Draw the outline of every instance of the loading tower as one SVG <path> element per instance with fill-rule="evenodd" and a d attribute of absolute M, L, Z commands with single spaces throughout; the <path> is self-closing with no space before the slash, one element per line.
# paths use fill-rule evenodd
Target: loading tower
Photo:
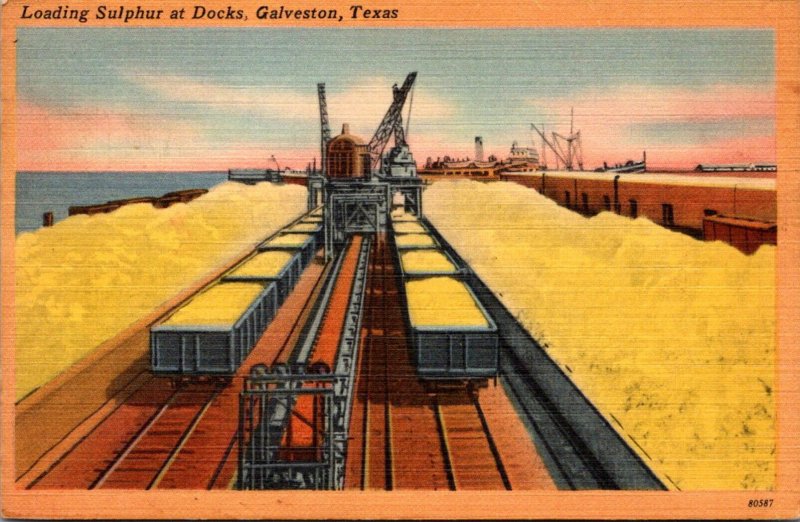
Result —
<path fill-rule="evenodd" d="M 369 143 L 350 133 L 349 124 L 343 124 L 341 135 L 331 138 L 330 133 L 324 84 L 318 84 L 321 132 L 322 173 L 309 178 L 309 207 L 313 208 L 324 203 L 324 230 L 326 258 L 331 259 L 343 247 L 349 235 L 357 233 L 375 233 L 385 231 L 395 196 L 399 195 L 406 212 L 422 217 L 422 180 L 417 176 L 416 164 L 406 140 L 407 131 L 403 129 L 402 112 L 416 79 L 416 72 L 411 72 L 401 87 L 393 86 L 393 100 Z M 388 152 L 384 151 L 393 135 L 394 145 Z"/>

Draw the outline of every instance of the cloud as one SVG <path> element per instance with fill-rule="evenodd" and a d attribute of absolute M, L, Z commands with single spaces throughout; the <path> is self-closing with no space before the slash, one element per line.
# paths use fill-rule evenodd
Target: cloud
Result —
<path fill-rule="evenodd" d="M 648 166 L 654 168 L 690 168 L 702 163 L 774 163 L 776 159 L 776 144 L 774 135 L 755 135 L 757 136 L 722 138 L 701 143 L 691 146 L 684 146 L 666 143 L 647 148 L 648 160 Z"/>
<path fill-rule="evenodd" d="M 121 105 L 102 100 L 95 105 L 59 107 L 20 96 L 17 112 L 18 130 L 18 169 L 25 170 L 223 170 L 233 167 L 273 165 L 268 160 L 273 153 L 282 164 L 302 169 L 318 153 L 319 104 L 315 84 L 306 87 L 229 85 L 184 76 L 162 75 L 134 71 L 122 73 L 122 78 L 145 92 L 141 99 Z M 338 134 L 344 121 L 351 124 L 351 131 L 369 141 L 392 101 L 392 81 L 385 78 L 366 78 L 344 86 L 329 84 L 327 97 L 332 133 Z M 420 88 L 415 90 L 407 102 L 413 104 L 411 139 L 417 142 L 436 143 L 437 123 L 449 121 L 457 112 L 456 106 L 435 92 Z"/>
<path fill-rule="evenodd" d="M 255 114 L 268 118 L 281 119 L 310 119 L 319 116 L 316 92 L 312 88 L 305 92 L 297 92 L 292 89 L 277 87 L 271 88 L 243 85 L 227 85 L 178 75 L 155 75 L 139 72 L 123 73 L 124 79 L 167 100 L 205 105 L 211 109 L 229 112 Z"/>
<path fill-rule="evenodd" d="M 305 149 L 301 144 L 296 147 L 284 145 L 270 147 L 247 136 L 244 140 L 235 133 L 219 138 L 212 137 L 210 130 L 195 122 L 184 121 L 173 114 L 158 115 L 146 114 L 121 107 L 111 106 L 55 108 L 20 97 L 17 104 L 17 157 L 19 170 L 105 171 L 112 170 L 224 170 L 235 167 L 275 167 L 270 158 L 273 154 L 283 167 L 304 168 L 318 151 Z"/>
<path fill-rule="evenodd" d="M 306 88 L 226 85 L 186 77 L 131 74 L 126 76 L 149 94 L 147 106 L 116 105 L 101 101 L 97 106 L 55 107 L 20 96 L 17 107 L 18 167 L 22 170 L 220 170 L 235 167 L 275 165 L 268 160 L 273 153 L 283 166 L 302 168 L 318 154 L 319 110 L 315 85 Z M 671 87 L 624 86 L 610 90 L 591 89 L 570 97 L 553 97 L 528 100 L 532 121 L 545 121 L 548 130 L 568 131 L 570 107 L 575 106 L 575 127 L 582 131 L 585 168 L 639 158 L 646 149 L 651 167 L 690 168 L 698 163 L 775 161 L 774 93 L 769 89 L 728 86 L 712 86 L 695 90 Z M 527 125 L 510 126 L 506 121 L 492 129 L 471 130 L 464 112 L 443 93 L 422 88 L 414 91 L 409 142 L 419 163 L 429 156 L 472 157 L 472 133 L 480 133 L 485 137 L 486 153 L 506 157 L 512 140 L 528 145 L 532 134 Z M 350 122 L 352 132 L 369 141 L 392 100 L 392 81 L 386 78 L 368 78 L 345 85 L 328 84 L 328 108 L 333 135 L 338 134 L 342 123 Z"/>
<path fill-rule="evenodd" d="M 167 117 L 159 118 L 123 107 L 97 106 L 77 106 L 66 108 L 57 108 L 33 102 L 21 96 L 17 103 L 17 134 L 18 168 L 22 170 L 81 170 L 93 167 L 105 169 L 118 169 L 137 168 L 174 155 L 179 151 L 202 141 L 202 132 L 197 125 Z"/>
<path fill-rule="evenodd" d="M 125 79 L 141 88 L 152 92 L 164 99 L 184 103 L 202 104 L 212 110 L 241 114 L 255 115 L 271 120 L 298 120 L 309 125 L 319 125 L 319 107 L 316 85 L 310 84 L 298 90 L 296 86 L 260 86 L 224 84 L 191 77 L 170 75 L 154 75 L 136 72 L 123 74 Z M 392 80 L 372 77 L 357 81 L 342 90 L 333 85 L 327 85 L 327 101 L 332 127 L 344 122 L 351 123 L 352 132 L 358 133 L 368 139 L 377 127 L 392 101 Z M 413 120 L 427 121 L 452 117 L 456 112 L 456 106 L 430 90 L 415 88 L 406 105 L 406 115 L 409 102 L 413 103 Z M 339 131 L 333 128 L 334 135 Z"/>
<path fill-rule="evenodd" d="M 354 133 L 358 132 L 368 139 L 376 130 L 393 99 L 392 88 L 394 82 L 385 78 L 369 78 L 353 84 L 341 93 L 331 89 L 328 95 L 329 115 L 333 121 L 350 123 Z M 455 104 L 434 92 L 425 88 L 415 87 L 407 98 L 403 113 L 404 123 L 411 106 L 411 126 L 416 123 L 444 122 L 456 116 L 458 110 Z M 335 133 L 340 129 L 333 129 Z"/>
<path fill-rule="evenodd" d="M 584 121 L 594 124 L 632 124 L 648 122 L 690 122 L 717 121 L 733 119 L 775 117 L 776 106 L 774 90 L 769 88 L 759 88 L 729 85 L 714 85 L 698 88 L 652 86 L 646 85 L 627 85 L 606 89 L 588 89 L 567 97 L 542 98 L 529 100 L 528 105 L 539 109 L 540 115 L 558 117 L 563 121 L 568 120 L 570 109 L 574 107 L 576 122 L 584 126 Z"/>
<path fill-rule="evenodd" d="M 731 85 L 713 85 L 695 88 L 639 85 L 625 85 L 606 89 L 587 89 L 570 96 L 532 99 L 527 102 L 546 125 L 547 136 L 552 131 L 568 134 L 570 110 L 574 108 L 574 128 L 581 131 L 585 166 L 591 167 L 640 157 L 641 150 L 648 150 L 648 163 L 672 168 L 693 166 L 702 162 L 775 161 L 774 122 L 776 107 L 774 89 Z"/>

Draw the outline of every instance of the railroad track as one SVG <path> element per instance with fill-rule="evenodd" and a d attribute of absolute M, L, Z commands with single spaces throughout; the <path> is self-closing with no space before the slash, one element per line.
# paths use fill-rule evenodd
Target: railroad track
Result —
<path fill-rule="evenodd" d="M 484 416 L 477 398 L 477 391 L 467 387 L 446 392 L 440 392 L 435 395 L 437 420 L 450 485 L 452 490 L 484 490 L 513 489 L 489 427 Z"/>
<path fill-rule="evenodd" d="M 501 383 L 530 436 L 534 441 L 559 489 L 613 489 L 662 490 L 667 489 L 642 459 L 621 437 L 598 410 L 509 311 L 483 281 L 470 268 L 466 275 L 466 279 L 497 324 L 501 339 L 500 365 Z M 447 253 L 462 266 L 469 266 L 429 221 L 423 221 Z"/>
<path fill-rule="evenodd" d="M 559 489 L 664 489 L 660 483 L 573 384 L 563 374 L 476 275 L 468 270 L 466 278 L 498 323 L 504 347 L 501 353 L 501 375 L 496 383 L 477 390 L 453 383 L 448 386 L 423 387 L 409 358 L 409 346 L 398 283 L 387 237 L 379 235 L 371 261 L 367 311 L 362 336 L 364 349 L 360 361 L 347 470 L 346 487 L 360 489 L 453 489 L 458 490 Z M 461 266 L 468 266 L 432 226 L 434 236 Z M 522 353 L 531 360 L 519 360 Z"/>
<path fill-rule="evenodd" d="M 127 388 L 115 400 L 119 403 L 100 419 L 89 418 L 90 427 L 79 426 L 66 436 L 63 443 L 73 439 L 58 458 L 45 469 L 34 469 L 20 478 L 17 485 L 30 489 L 80 489 L 229 488 L 235 474 L 235 448 L 237 420 L 231 413 L 236 411 L 242 379 L 250 365 L 247 361 L 229 383 L 211 382 L 187 383 L 176 388 L 168 378 L 146 376 L 138 380 L 132 390 Z M 286 362 L 318 296 L 328 267 L 312 265 L 251 353 L 251 360 L 261 359 L 271 362 Z"/>
<path fill-rule="evenodd" d="M 175 389 L 169 379 L 149 376 L 127 397 L 120 400 L 120 405 L 69 448 L 54 464 L 24 485 L 31 489 L 68 489 L 170 489 L 174 488 L 227 489 L 235 482 L 238 420 L 231 412 L 237 411 L 241 383 L 253 362 L 266 362 L 271 365 L 286 364 L 295 359 L 294 348 L 305 332 L 315 304 L 319 303 L 323 285 L 331 266 L 313 266 L 285 303 L 254 349 L 249 359 L 231 381 L 226 383 L 189 382 Z"/>
<path fill-rule="evenodd" d="M 364 240 L 363 236 L 354 236 L 340 257 L 327 286 L 330 291 L 325 293 L 317 313 L 320 320 L 314 322 L 314 328 L 307 333 L 306 345 L 311 345 L 310 350 L 306 353 L 301 349 L 297 361 L 314 369 L 320 369 L 327 373 L 333 372 L 337 364 L 340 346 L 344 335 L 349 305 L 353 296 L 355 283 L 358 276 L 358 262 Z M 308 438 L 314 439 L 319 435 L 317 427 L 313 425 L 313 410 L 317 407 L 313 396 L 297 397 L 287 428 L 287 437 L 291 442 L 293 426 L 299 426 Z"/>
<path fill-rule="evenodd" d="M 336 258 L 330 273 L 292 358 L 293 363 L 287 366 L 261 366 L 253 368 L 240 396 L 238 444 L 238 489 L 306 488 L 339 489 L 342 484 L 347 443 L 346 435 L 352 400 L 356 366 L 359 355 L 360 329 L 372 239 L 354 234 Z"/>
<path fill-rule="evenodd" d="M 293 350 L 311 314 L 313 305 L 317 300 L 330 268 L 328 264 L 323 268 L 313 265 L 307 270 L 306 279 L 298 284 L 296 292 L 291 294 L 259 341 L 248 359 L 241 367 L 233 383 L 221 392 L 214 405 L 204 417 L 159 484 L 160 489 L 185 488 L 210 489 L 230 489 L 236 478 L 236 457 L 238 450 L 238 420 L 233 412 L 238 410 L 239 391 L 251 365 L 257 362 L 266 362 L 270 364 L 288 364 L 293 354 Z M 199 460 L 196 455 L 204 455 Z"/>
<path fill-rule="evenodd" d="M 391 407 L 389 399 L 389 363 L 386 344 L 386 336 L 389 318 L 386 313 L 387 292 L 389 285 L 387 274 L 388 265 L 386 241 L 384 237 L 379 240 L 372 261 L 369 286 L 370 290 L 369 304 L 370 318 L 368 335 L 367 368 L 367 407 L 366 426 L 373 426 L 365 439 L 366 449 L 364 450 L 365 460 L 364 482 L 366 487 L 370 486 L 388 490 L 394 489 Z"/>
<path fill-rule="evenodd" d="M 27 486 L 60 459 L 74 444 L 87 436 L 101 420 L 108 416 L 150 377 L 150 327 L 155 324 L 238 264 L 255 255 L 256 251 L 252 247 L 243 250 L 223 265 L 208 272 L 150 313 L 98 347 L 95 351 L 51 381 L 19 401 L 15 406 L 15 454 L 16 482 L 19 487 Z M 295 225 L 309 216 L 303 214 L 285 227 L 268 235 L 264 241 L 277 237 L 287 228 Z"/>
<path fill-rule="evenodd" d="M 149 489 L 156 487 L 167 471 L 178 453 L 214 400 L 223 388 L 222 384 L 190 384 L 174 392 L 172 396 L 124 448 L 115 459 L 90 487 L 90 489 Z"/>
<path fill-rule="evenodd" d="M 462 384 L 448 387 L 427 388 L 418 378 L 409 356 L 408 334 L 404 320 L 397 276 L 387 236 L 379 236 L 370 263 L 366 312 L 362 332 L 362 353 L 359 365 L 351 426 L 345 487 L 359 489 L 511 489 L 512 484 L 504 462 L 510 458 L 499 451 L 475 390 Z M 523 472 L 515 477 L 524 476 L 537 487 L 553 487 L 547 476 L 533 480 Z M 537 468 L 529 450 L 517 456 L 528 460 L 528 468 Z"/>
<path fill-rule="evenodd" d="M 497 322 L 503 341 L 500 384 L 481 389 L 458 385 L 431 387 L 420 381 L 412 363 L 398 276 L 389 236 L 378 233 L 372 246 L 350 245 L 335 267 L 311 265 L 230 384 L 194 382 L 175 389 L 168 380 L 139 373 L 116 397 L 117 405 L 97 412 L 90 425 L 78 427 L 60 445 L 61 456 L 45 469 L 35 467 L 18 481 L 19 487 L 87 489 L 118 488 L 230 488 L 237 478 L 238 422 L 236 415 L 240 390 L 252 363 L 283 364 L 320 362 L 332 369 L 345 340 L 362 346 L 351 354 L 356 371 L 353 386 L 344 487 L 358 489 L 539 489 L 557 487 L 567 489 L 664 489 L 662 485 L 516 321 L 475 274 L 469 271 L 466 278 Z M 365 301 L 353 309 L 352 295 L 362 284 L 366 284 Z M 433 233 L 453 258 L 463 262 L 432 226 Z M 298 411 L 306 426 L 314 415 Z M 369 251 L 365 283 L 362 272 Z"/>
<path fill-rule="evenodd" d="M 156 485 L 159 477 L 196 423 L 209 406 L 221 387 L 207 384 L 175 389 L 163 379 L 152 379 L 134 394 L 51 467 L 27 485 L 27 489 L 83 489 L 116 488 L 148 489 Z"/>
<path fill-rule="evenodd" d="M 418 377 L 409 352 L 410 340 L 404 316 L 401 288 L 390 237 L 386 236 L 383 241 L 379 260 L 380 264 L 377 315 L 380 322 L 374 330 L 384 365 L 380 370 L 385 383 L 386 421 L 387 475 L 392 481 L 388 484 L 394 489 L 450 489 L 446 460 L 440 449 L 436 428 L 435 401 Z"/>
<path fill-rule="evenodd" d="M 48 468 L 40 473 L 24 486 L 28 489 L 91 489 L 95 484 L 99 476 L 116 461 L 119 454 L 130 441 L 134 439 L 144 426 L 150 425 L 163 409 L 175 396 L 176 392 L 164 379 L 150 378 L 119 406 L 76 443 Z"/>

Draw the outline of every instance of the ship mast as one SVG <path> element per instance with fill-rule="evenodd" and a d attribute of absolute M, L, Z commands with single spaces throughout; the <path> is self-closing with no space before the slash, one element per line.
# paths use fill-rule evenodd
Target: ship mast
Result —
<path fill-rule="evenodd" d="M 570 132 L 566 137 L 554 131 L 551 133 L 552 139 L 548 140 L 544 131 L 543 123 L 541 132 L 535 124 L 531 124 L 531 128 L 539 134 L 543 142 L 543 153 L 545 149 L 545 144 L 555 154 L 557 170 L 563 163 L 565 170 L 574 170 L 576 163 L 579 170 L 583 170 L 582 146 L 581 141 L 581 134 L 580 130 L 574 132 L 574 109 L 571 109 Z"/>

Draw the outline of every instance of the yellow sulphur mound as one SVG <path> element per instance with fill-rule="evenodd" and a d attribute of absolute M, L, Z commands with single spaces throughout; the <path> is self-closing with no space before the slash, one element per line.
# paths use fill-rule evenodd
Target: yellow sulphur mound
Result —
<path fill-rule="evenodd" d="M 277 277 L 290 260 L 292 256 L 290 253 L 282 251 L 266 251 L 256 255 L 231 272 L 231 276 L 272 277 Z"/>
<path fill-rule="evenodd" d="M 216 284 L 195 297 L 161 324 L 172 326 L 207 325 L 212 326 L 232 326 L 246 310 L 264 288 L 264 284 L 256 282 L 226 282 Z"/>
<path fill-rule="evenodd" d="M 394 231 L 397 233 L 407 234 L 408 233 L 426 233 L 425 229 L 422 225 L 417 222 L 398 222 L 393 225 Z"/>
<path fill-rule="evenodd" d="M 396 245 L 400 248 L 429 247 L 437 246 L 431 236 L 426 234 L 403 234 L 395 236 Z"/>
<path fill-rule="evenodd" d="M 489 327 L 488 322 L 464 283 L 450 277 L 431 277 L 422 279 L 407 281 L 405 286 L 411 324 L 417 327 Z"/>
<path fill-rule="evenodd" d="M 157 209 L 148 204 L 128 205 L 108 214 L 72 216 L 50 227 L 17 236 L 15 242 L 15 379 L 17 400 L 47 382 L 100 345 L 150 313 L 184 288 L 210 272 L 233 261 L 234 257 L 293 220 L 305 210 L 307 192 L 303 187 L 262 183 L 251 186 L 235 183 L 223 183 L 192 202 L 177 204 L 165 209 Z"/>
<path fill-rule="evenodd" d="M 701 242 L 641 218 L 633 220 L 607 211 L 589 219 L 555 204 L 533 190 L 515 184 L 459 181 L 433 184 L 426 192 L 426 215 L 488 285 L 616 428 L 644 449 L 643 458 L 671 489 L 766 489 L 775 488 L 775 247 L 763 246 L 751 257 L 722 242 Z"/>
<path fill-rule="evenodd" d="M 444 272 L 456 272 L 456 267 L 441 251 L 435 250 L 412 250 L 403 252 L 400 255 L 401 262 L 404 270 L 407 273 Z"/>
<path fill-rule="evenodd" d="M 276 247 L 298 248 L 302 247 L 311 236 L 308 234 L 296 234 L 292 233 L 278 236 L 270 240 L 264 244 L 265 246 Z"/>

